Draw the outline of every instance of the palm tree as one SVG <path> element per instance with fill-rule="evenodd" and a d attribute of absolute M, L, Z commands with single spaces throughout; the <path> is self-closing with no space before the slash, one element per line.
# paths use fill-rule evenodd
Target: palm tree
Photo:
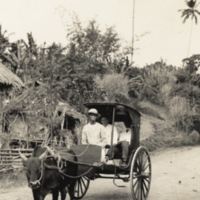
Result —
<path fill-rule="evenodd" d="M 189 56 L 189 52 L 190 48 L 191 40 L 193 25 L 193 19 L 195 20 L 195 24 L 199 23 L 198 22 L 197 14 L 198 15 L 200 15 L 200 12 L 196 9 L 199 4 L 198 2 L 197 4 L 197 0 L 187 0 L 185 1 L 187 6 L 189 7 L 186 9 L 179 10 L 181 13 L 182 11 L 182 16 L 181 16 L 183 19 L 183 23 L 185 23 L 187 19 L 191 18 L 191 27 L 190 34 L 189 43 L 187 57 Z"/>

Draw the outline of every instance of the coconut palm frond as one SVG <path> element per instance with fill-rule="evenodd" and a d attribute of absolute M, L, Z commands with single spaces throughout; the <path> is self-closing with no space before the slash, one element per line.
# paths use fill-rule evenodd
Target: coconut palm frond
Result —
<path fill-rule="evenodd" d="M 200 2 L 196 4 L 195 8 L 197 8 L 197 7 L 200 3 Z"/>
<path fill-rule="evenodd" d="M 198 22 L 197 16 L 195 14 L 194 16 L 195 20 L 195 24 L 199 23 Z"/>
<path fill-rule="evenodd" d="M 199 15 L 200 15 L 200 12 L 196 9 L 195 8 L 194 13 L 195 13 Z"/>
<path fill-rule="evenodd" d="M 184 19 L 183 18 L 183 23 L 185 23 L 187 19 L 188 19 L 190 15 L 186 15 Z"/>
<path fill-rule="evenodd" d="M 184 9 L 186 10 L 182 10 L 182 16 L 180 17 L 184 17 L 186 15 L 190 15 L 191 13 L 191 9 Z"/>

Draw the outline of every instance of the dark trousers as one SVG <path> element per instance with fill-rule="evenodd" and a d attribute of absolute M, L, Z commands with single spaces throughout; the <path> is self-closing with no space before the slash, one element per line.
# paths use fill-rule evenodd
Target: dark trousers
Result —
<path fill-rule="evenodd" d="M 106 156 L 110 156 L 108 157 L 112 159 L 115 158 L 119 158 L 119 156 L 122 152 L 122 160 L 126 162 L 128 158 L 129 148 L 129 143 L 125 141 L 121 141 L 119 142 L 115 145 L 114 145 L 111 153 L 111 147 L 108 151 Z"/>

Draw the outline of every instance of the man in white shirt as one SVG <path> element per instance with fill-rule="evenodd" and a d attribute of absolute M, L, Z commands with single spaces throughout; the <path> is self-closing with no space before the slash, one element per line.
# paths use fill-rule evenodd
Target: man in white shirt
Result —
<path fill-rule="evenodd" d="M 129 146 L 131 138 L 131 131 L 128 129 L 127 128 L 125 132 L 120 134 L 120 136 L 119 140 L 117 144 L 113 146 L 113 148 L 112 153 L 110 148 L 107 154 L 107 156 L 112 157 L 110 158 L 114 158 L 121 153 L 122 153 L 122 162 L 121 166 L 124 167 L 126 166 L 128 158 L 129 150 Z"/>
<path fill-rule="evenodd" d="M 126 129 L 126 131 L 125 131 L 120 134 L 119 141 L 125 141 L 129 143 L 130 145 L 131 137 L 131 130 L 130 129 Z"/>
<path fill-rule="evenodd" d="M 106 132 L 104 126 L 97 122 L 96 122 L 98 115 L 98 111 L 95 109 L 93 108 L 88 111 L 89 117 L 89 123 L 84 126 L 82 133 L 82 144 L 92 144 L 102 146 L 103 148 L 108 144 L 106 136 Z"/>
<path fill-rule="evenodd" d="M 111 137 L 112 129 L 112 125 L 108 123 L 109 121 L 107 117 L 105 116 L 104 116 L 101 118 L 101 122 L 104 127 L 105 127 L 107 140 L 108 144 L 111 144 Z M 116 145 L 118 141 L 118 133 L 116 128 L 114 125 L 113 134 L 113 144 Z"/>

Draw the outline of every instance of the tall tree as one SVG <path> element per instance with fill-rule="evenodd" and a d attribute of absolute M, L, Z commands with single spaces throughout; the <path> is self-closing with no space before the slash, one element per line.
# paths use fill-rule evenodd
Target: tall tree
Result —
<path fill-rule="evenodd" d="M 192 34 L 193 26 L 193 20 L 195 20 L 195 24 L 199 23 L 198 22 L 198 20 L 197 16 L 200 15 L 200 13 L 197 9 L 197 6 L 200 4 L 196 2 L 198 1 L 197 0 L 187 0 L 185 1 L 186 3 L 187 7 L 188 8 L 179 10 L 182 14 L 183 22 L 184 24 L 187 20 L 187 19 L 191 18 L 191 27 L 190 32 L 189 43 L 187 57 L 189 56 L 190 47 Z"/>

